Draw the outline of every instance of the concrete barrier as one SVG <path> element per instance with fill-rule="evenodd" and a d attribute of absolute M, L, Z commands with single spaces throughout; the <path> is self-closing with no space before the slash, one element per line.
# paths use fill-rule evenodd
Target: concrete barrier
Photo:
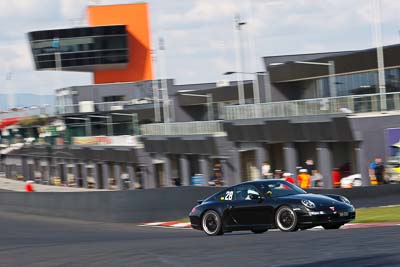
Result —
<path fill-rule="evenodd" d="M 165 188 L 129 191 L 101 192 L 37 192 L 33 193 L 15 192 L 0 192 L 0 211 L 34 214 L 47 216 L 107 222 L 147 222 L 172 220 L 186 217 L 198 199 L 203 199 L 223 188 L 211 187 L 177 187 L 175 188 Z M 357 207 L 378 206 L 385 205 L 400 204 L 400 185 L 387 185 L 376 187 L 367 187 L 348 189 L 317 189 L 309 190 L 310 193 L 333 194 L 341 194 L 349 198 Z"/>
<path fill-rule="evenodd" d="M 178 219 L 186 217 L 198 199 L 201 199 L 212 194 L 222 188 L 202 187 L 177 187 L 175 188 L 167 188 L 127 191 L 101 192 L 37 192 L 33 193 L 17 192 L 0 192 L 0 211 L 5 211 L 59 217 L 88 220 L 110 222 L 146 222 Z"/>
<path fill-rule="evenodd" d="M 356 187 L 349 189 L 311 189 L 306 191 L 311 193 L 322 194 L 337 194 L 342 195 L 350 199 L 354 205 L 358 208 L 363 207 L 372 207 L 390 205 L 400 205 L 400 185 L 396 185 L 391 185 L 372 186 L 364 187 Z"/>

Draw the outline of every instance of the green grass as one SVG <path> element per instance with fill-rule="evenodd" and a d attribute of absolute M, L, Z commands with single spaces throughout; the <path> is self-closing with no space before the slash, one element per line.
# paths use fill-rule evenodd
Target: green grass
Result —
<path fill-rule="evenodd" d="M 394 206 L 393 207 L 389 207 L 367 208 L 361 208 L 356 210 L 356 220 L 351 223 L 364 223 L 385 222 L 400 222 L 400 206 Z"/>
<path fill-rule="evenodd" d="M 189 223 L 190 222 L 189 218 L 184 218 L 176 221 L 179 221 L 177 222 L 185 223 Z"/>
<path fill-rule="evenodd" d="M 388 222 L 400 222 L 400 206 L 393 206 L 389 207 L 366 208 L 364 208 L 356 209 L 356 220 L 351 222 L 354 223 L 365 223 Z M 185 222 L 185 223 L 189 222 L 189 218 L 183 218 L 177 221 L 181 222 Z"/>

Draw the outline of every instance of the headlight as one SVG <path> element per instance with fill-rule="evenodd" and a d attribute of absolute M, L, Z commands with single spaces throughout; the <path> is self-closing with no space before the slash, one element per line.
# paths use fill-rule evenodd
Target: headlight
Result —
<path fill-rule="evenodd" d="M 308 208 L 311 208 L 312 209 L 316 207 L 315 203 L 309 200 L 301 200 L 301 203 Z"/>
<path fill-rule="evenodd" d="M 342 201 L 343 202 L 349 205 L 352 205 L 350 201 L 350 200 L 343 196 L 340 197 Z"/>
<path fill-rule="evenodd" d="M 191 211 L 191 213 L 196 213 L 198 211 L 195 206 Z"/>

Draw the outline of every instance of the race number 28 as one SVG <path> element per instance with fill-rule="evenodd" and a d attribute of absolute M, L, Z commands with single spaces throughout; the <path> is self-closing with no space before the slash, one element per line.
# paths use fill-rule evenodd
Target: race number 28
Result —
<path fill-rule="evenodd" d="M 225 200 L 232 200 L 233 196 L 233 191 L 227 191 L 226 194 Z"/>

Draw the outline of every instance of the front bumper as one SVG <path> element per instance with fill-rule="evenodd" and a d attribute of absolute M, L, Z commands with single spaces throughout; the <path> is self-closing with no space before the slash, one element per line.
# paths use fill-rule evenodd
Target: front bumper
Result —
<path fill-rule="evenodd" d="M 333 223 L 340 223 L 344 224 L 349 222 L 355 219 L 356 214 L 354 208 L 350 208 L 348 209 L 342 209 L 333 211 L 331 210 L 319 210 L 317 211 L 305 209 L 301 209 L 300 211 L 296 211 L 298 218 L 298 223 L 304 225 L 319 225 Z"/>
<path fill-rule="evenodd" d="M 189 216 L 190 221 L 192 229 L 203 230 L 201 224 L 201 212 L 198 210 L 193 211 L 189 215 Z"/>
<path fill-rule="evenodd" d="M 193 229 L 202 230 L 203 230 L 202 228 L 200 219 L 197 217 L 189 217 L 190 219 L 191 226 Z"/>

